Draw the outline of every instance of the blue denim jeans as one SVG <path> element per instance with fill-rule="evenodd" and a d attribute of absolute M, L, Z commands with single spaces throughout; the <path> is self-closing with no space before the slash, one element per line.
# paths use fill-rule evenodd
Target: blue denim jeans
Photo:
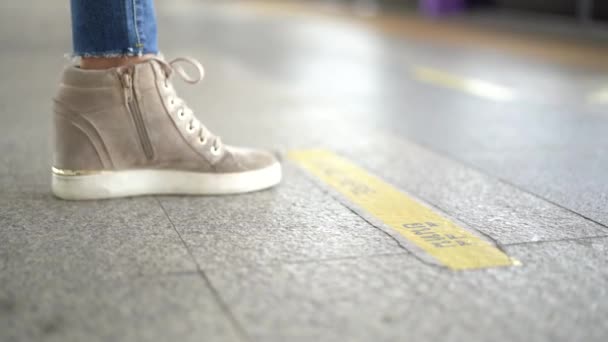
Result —
<path fill-rule="evenodd" d="M 71 0 L 73 51 L 74 56 L 89 57 L 103 57 L 136 56 L 146 54 L 158 54 L 156 19 L 153 0 Z"/>

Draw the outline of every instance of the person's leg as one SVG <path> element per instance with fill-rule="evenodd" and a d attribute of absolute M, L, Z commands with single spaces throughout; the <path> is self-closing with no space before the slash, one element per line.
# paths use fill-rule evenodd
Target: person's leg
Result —
<path fill-rule="evenodd" d="M 236 148 L 223 144 L 220 138 L 209 131 L 196 117 L 194 113 L 177 94 L 170 81 L 175 74 L 193 85 L 203 78 L 203 69 L 199 62 L 191 58 L 178 58 L 168 63 L 157 55 L 156 22 L 151 0 L 72 0 L 74 55 L 82 58 L 80 66 L 70 66 L 64 71 L 54 103 L 55 153 L 52 175 L 52 190 L 57 197 L 68 199 L 92 199 L 155 194 L 222 194 L 254 191 L 277 185 L 281 179 L 281 165 L 271 153 L 254 149 Z M 189 63 L 197 69 L 197 75 L 191 78 L 182 67 L 180 63 Z"/>
<path fill-rule="evenodd" d="M 85 69 L 102 69 L 114 67 L 143 60 L 158 53 L 157 26 L 153 0 L 71 0 L 73 55 L 81 57 L 81 67 Z"/>

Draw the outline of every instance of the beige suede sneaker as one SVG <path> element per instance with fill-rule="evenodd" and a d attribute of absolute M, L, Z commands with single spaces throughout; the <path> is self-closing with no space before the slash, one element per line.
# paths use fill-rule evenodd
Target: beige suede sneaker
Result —
<path fill-rule="evenodd" d="M 83 70 L 77 67 L 70 67 L 65 70 L 54 104 L 54 118 L 56 134 L 55 156 L 52 171 L 52 190 L 55 195 L 64 199 L 95 199 L 156 194 L 185 194 L 194 195 L 243 193 L 264 189 L 278 184 L 281 179 L 281 166 L 272 154 L 256 150 L 226 146 L 195 117 L 192 110 L 177 95 L 169 80 L 175 73 L 192 85 L 202 80 L 204 73 L 201 64 L 192 58 L 180 58 L 167 62 L 160 58 L 154 58 L 142 63 L 106 70 Z M 186 62 L 196 67 L 198 74 L 192 79 L 179 64 Z"/>

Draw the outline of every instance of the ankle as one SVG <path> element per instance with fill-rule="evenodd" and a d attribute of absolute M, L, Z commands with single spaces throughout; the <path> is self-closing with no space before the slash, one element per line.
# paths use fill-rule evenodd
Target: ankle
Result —
<path fill-rule="evenodd" d="M 134 64 L 142 62 L 147 60 L 155 55 L 151 54 L 147 54 L 142 56 L 131 56 L 109 57 L 81 57 L 80 68 L 85 69 L 95 70 L 99 70 L 113 68 L 122 66 L 130 64 Z"/>

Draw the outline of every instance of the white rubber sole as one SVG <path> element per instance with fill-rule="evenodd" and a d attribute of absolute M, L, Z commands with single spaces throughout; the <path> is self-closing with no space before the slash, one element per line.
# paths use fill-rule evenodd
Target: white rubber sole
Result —
<path fill-rule="evenodd" d="M 52 190 L 55 196 L 68 200 L 102 199 L 148 195 L 164 195 L 168 194 L 181 195 L 212 195 L 246 193 L 261 190 L 277 185 L 281 181 L 282 175 L 281 166 L 278 162 L 268 167 L 258 170 L 235 173 L 201 173 L 184 171 L 162 170 L 132 170 L 110 171 L 88 172 L 82 175 L 68 175 L 52 172 Z"/>

